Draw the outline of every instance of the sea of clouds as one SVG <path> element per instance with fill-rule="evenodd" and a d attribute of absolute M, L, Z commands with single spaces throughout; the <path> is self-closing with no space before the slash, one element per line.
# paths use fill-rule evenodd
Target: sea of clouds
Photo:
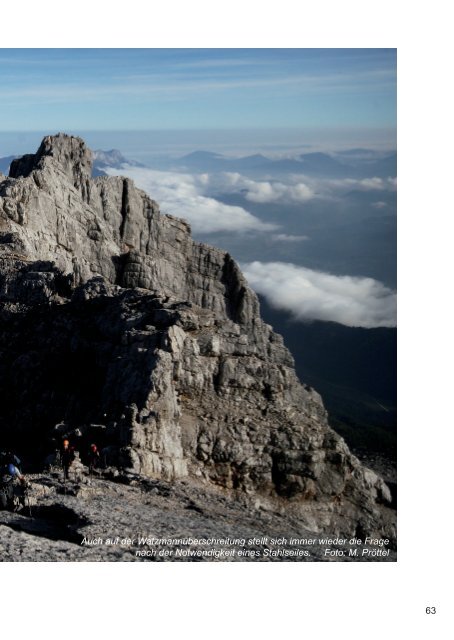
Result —
<path fill-rule="evenodd" d="M 161 171 L 140 167 L 125 166 L 121 169 L 121 174 L 132 178 L 138 186 L 144 190 L 159 203 L 164 211 L 188 220 L 195 232 L 210 233 L 222 231 L 235 231 L 242 232 L 247 230 L 264 231 L 276 230 L 279 225 L 263 222 L 249 212 L 244 207 L 225 204 L 215 197 L 221 194 L 240 194 L 247 201 L 255 203 L 302 204 L 314 198 L 333 198 L 346 191 L 354 189 L 368 191 L 396 191 L 396 178 L 339 179 L 315 179 L 300 175 L 291 174 L 286 177 L 286 181 L 266 179 L 256 180 L 236 172 L 198 173 L 197 174 L 173 171 Z M 110 175 L 118 175 L 119 169 L 109 168 L 104 170 Z M 379 209 L 383 203 L 379 201 L 376 205 Z"/>

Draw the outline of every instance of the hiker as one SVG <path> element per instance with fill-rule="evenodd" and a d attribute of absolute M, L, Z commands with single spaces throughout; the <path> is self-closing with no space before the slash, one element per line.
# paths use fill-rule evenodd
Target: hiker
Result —
<path fill-rule="evenodd" d="M 62 444 L 62 448 L 60 452 L 60 458 L 64 473 L 64 478 L 65 480 L 69 478 L 69 469 L 71 465 L 75 458 L 74 447 L 71 447 L 68 439 L 64 439 Z"/>
<path fill-rule="evenodd" d="M 0 471 L 0 507 L 3 509 L 9 509 L 14 510 L 15 506 L 15 495 L 18 495 L 16 490 L 18 483 L 20 483 L 22 489 L 26 487 L 26 482 L 25 478 L 14 464 L 11 463 L 3 465 Z"/>
<path fill-rule="evenodd" d="M 92 444 L 91 443 L 90 448 L 88 455 L 88 463 L 90 476 L 92 474 L 93 470 L 99 466 L 100 459 L 100 455 L 98 450 L 96 444 Z"/>
<path fill-rule="evenodd" d="M 11 450 L 6 450 L 8 451 L 2 451 L 0 454 L 0 466 L 4 466 L 10 464 L 15 465 L 13 466 L 17 467 L 20 471 L 21 461 Z"/>

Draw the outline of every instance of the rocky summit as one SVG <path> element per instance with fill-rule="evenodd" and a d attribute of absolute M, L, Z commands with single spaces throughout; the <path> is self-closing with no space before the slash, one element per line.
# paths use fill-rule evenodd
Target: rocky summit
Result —
<path fill-rule="evenodd" d="M 195 486 L 220 493 L 232 502 L 246 500 L 252 510 L 259 508 L 300 523 L 307 530 L 347 536 L 358 535 L 395 538 L 395 512 L 389 508 L 391 497 L 388 487 L 377 474 L 362 465 L 330 426 L 320 395 L 296 378 L 292 357 L 280 337 L 261 319 L 258 301 L 229 253 L 193 240 L 187 221 L 160 213 L 158 204 L 125 177 L 92 177 L 92 153 L 80 138 L 60 134 L 44 138 L 37 152 L 12 161 L 8 177 L 0 175 L 0 442 L 27 451 L 37 465 L 64 434 L 85 443 L 95 439 L 102 449 L 106 465 L 142 479 Z"/>

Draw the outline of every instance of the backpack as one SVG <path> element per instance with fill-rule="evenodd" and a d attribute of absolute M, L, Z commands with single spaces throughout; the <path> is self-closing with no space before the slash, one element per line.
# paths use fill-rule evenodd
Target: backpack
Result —
<path fill-rule="evenodd" d="M 9 464 L 14 464 L 12 465 L 16 466 L 19 470 L 21 465 L 21 461 L 16 455 L 11 452 L 7 451 L 4 451 L 0 452 L 0 466 L 1 468 L 5 467 Z"/>

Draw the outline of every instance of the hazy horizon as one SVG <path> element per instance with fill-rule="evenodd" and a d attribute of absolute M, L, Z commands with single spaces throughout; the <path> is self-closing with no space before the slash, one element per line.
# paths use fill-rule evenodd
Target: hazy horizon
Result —
<path fill-rule="evenodd" d="M 272 129 L 209 129 L 201 130 L 191 129 L 153 130 L 96 130 L 88 131 L 67 129 L 61 132 L 82 137 L 92 150 L 117 148 L 129 158 L 145 162 L 162 155 L 178 157 L 196 151 L 209 151 L 227 155 L 238 156 L 259 153 L 269 156 L 293 155 L 318 151 L 334 152 L 357 148 L 391 152 L 396 150 L 396 129 L 334 129 L 321 131 L 312 129 L 271 128 Z M 36 150 L 44 136 L 59 133 L 55 130 L 41 130 L 37 131 L 0 131 L 0 157 L 32 153 Z"/>

